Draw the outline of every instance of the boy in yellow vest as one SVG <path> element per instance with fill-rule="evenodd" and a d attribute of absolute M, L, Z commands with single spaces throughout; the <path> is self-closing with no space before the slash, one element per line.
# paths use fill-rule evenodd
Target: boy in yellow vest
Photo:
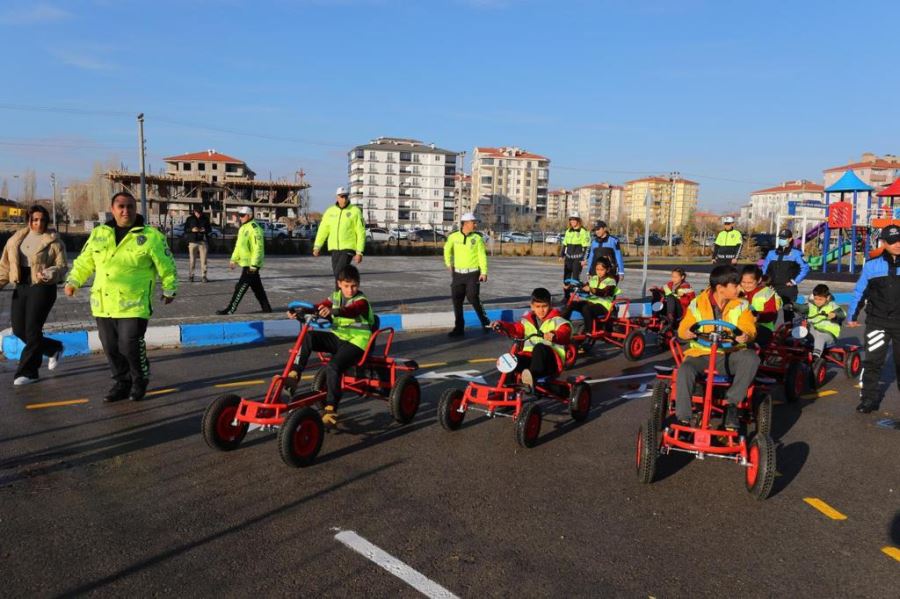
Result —
<path fill-rule="evenodd" d="M 326 384 L 327 394 L 325 411 L 322 420 L 325 425 L 332 427 L 337 426 L 337 409 L 341 396 L 341 377 L 345 371 L 359 362 L 372 335 L 375 322 L 375 315 L 365 295 L 359 290 L 360 275 L 356 266 L 346 265 L 338 272 L 337 279 L 338 291 L 315 306 L 320 317 L 332 319 L 332 328 L 323 330 L 312 330 L 307 333 L 294 367 L 284 385 L 293 391 L 312 352 L 323 352 L 333 354 L 326 368 Z"/>
<path fill-rule="evenodd" d="M 824 349 L 835 342 L 840 335 L 841 323 L 846 315 L 845 311 L 836 303 L 827 285 L 818 283 L 814 288 L 807 304 L 795 305 L 794 309 L 806 316 L 809 334 L 813 341 L 814 369 L 818 368 Z"/>
<path fill-rule="evenodd" d="M 678 336 L 681 340 L 690 341 L 690 346 L 685 352 L 685 358 L 677 370 L 676 391 L 676 417 L 683 423 L 688 423 L 691 416 L 691 400 L 693 388 L 698 375 L 708 368 L 710 349 L 696 342 L 697 335 L 690 328 L 699 321 L 715 320 L 726 321 L 737 327 L 733 346 L 727 349 L 719 348 L 715 368 L 718 374 L 732 376 L 733 380 L 725 395 L 728 404 L 724 419 L 725 428 L 736 431 L 740 426 L 736 405 L 745 398 L 759 365 L 759 358 L 755 352 L 747 348 L 746 344 L 754 340 L 757 332 L 756 320 L 747 301 L 738 298 L 740 277 L 736 268 L 730 265 L 717 265 L 710 274 L 710 287 L 698 295 L 691 303 L 678 328 Z M 704 325 L 700 332 L 711 332 L 713 327 Z"/>

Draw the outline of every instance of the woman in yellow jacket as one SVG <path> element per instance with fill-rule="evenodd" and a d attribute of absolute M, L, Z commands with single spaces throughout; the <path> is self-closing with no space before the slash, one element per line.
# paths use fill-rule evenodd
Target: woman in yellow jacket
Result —
<path fill-rule="evenodd" d="M 38 372 L 43 356 L 49 356 L 48 369 L 54 370 L 64 349 L 62 343 L 44 336 L 42 329 L 57 297 L 57 285 L 66 277 L 67 265 L 65 249 L 57 234 L 47 230 L 49 219 L 48 211 L 41 206 L 35 205 L 26 210 L 28 227 L 17 232 L 7 241 L 0 259 L 0 289 L 11 283 L 16 286 L 13 293 L 11 317 L 13 333 L 25 343 L 12 384 L 18 386 L 38 382 Z"/>
<path fill-rule="evenodd" d="M 710 287 L 698 295 L 690 304 L 678 328 L 679 339 L 690 342 L 690 346 L 685 352 L 685 359 L 677 370 L 676 391 L 676 417 L 683 423 L 689 422 L 691 415 L 691 397 L 696 378 L 708 367 L 710 350 L 696 341 L 697 335 L 690 330 L 697 322 L 709 320 L 726 321 L 737 327 L 735 343 L 730 349 L 719 349 L 715 367 L 718 374 L 734 377 L 726 393 L 727 406 L 724 421 L 726 429 L 737 430 L 740 424 L 736 407 L 739 402 L 743 400 L 759 366 L 759 358 L 755 352 L 747 348 L 746 344 L 754 340 L 756 335 L 756 321 L 748 302 L 738 298 L 740 277 L 736 267 L 729 265 L 718 265 L 712 271 L 709 279 Z M 710 332 L 712 327 L 701 327 L 701 332 Z"/>

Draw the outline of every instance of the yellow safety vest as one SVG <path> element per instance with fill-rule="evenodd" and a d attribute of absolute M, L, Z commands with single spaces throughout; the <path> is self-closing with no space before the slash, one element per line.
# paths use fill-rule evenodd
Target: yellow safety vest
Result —
<path fill-rule="evenodd" d="M 733 229 L 730 231 L 721 230 L 717 235 L 714 244 L 720 246 L 734 246 L 742 244 L 742 235 L 737 229 Z"/>
<path fill-rule="evenodd" d="M 838 339 L 840 332 L 840 325 L 832 320 L 829 320 L 827 315 L 831 312 L 836 312 L 841 309 L 835 302 L 830 301 L 820 308 L 811 302 L 809 304 L 809 308 L 807 322 L 814 328 L 821 331 L 829 333 Z"/>
<path fill-rule="evenodd" d="M 531 352 L 536 345 L 540 344 L 549 345 L 562 361 L 565 359 L 565 347 L 561 345 L 550 342 L 545 339 L 529 338 L 529 336 L 540 333 L 542 335 L 549 332 L 554 332 L 560 327 L 569 323 L 566 319 L 558 316 L 542 321 L 539 330 L 534 325 L 528 318 L 522 318 L 522 323 L 526 340 L 523 346 L 523 351 L 527 352 Z"/>
<path fill-rule="evenodd" d="M 783 303 L 780 296 L 775 292 L 773 288 L 767 286 L 758 291 L 752 298 L 750 303 L 751 307 L 755 312 L 760 313 L 765 312 L 765 304 L 774 296 L 776 303 L 776 310 L 780 310 Z M 775 328 L 775 322 L 759 322 L 757 319 L 757 325 L 768 329 L 773 332 Z"/>
<path fill-rule="evenodd" d="M 470 272 L 478 272 L 482 275 L 487 275 L 488 271 L 487 256 L 483 237 L 475 232 L 465 235 L 459 231 L 455 231 L 448 236 L 444 248 L 444 256 L 445 264 L 448 268 L 465 273 Z"/>
<path fill-rule="evenodd" d="M 611 286 L 615 287 L 615 289 L 613 297 L 600 297 L 593 294 L 589 295 L 586 300 L 590 303 L 602 305 L 608 311 L 611 307 L 616 297 L 621 294 L 621 290 L 617 286 L 616 280 L 612 277 L 607 277 L 600 281 L 596 275 L 589 278 L 588 286 L 592 289 L 605 289 Z"/>
<path fill-rule="evenodd" d="M 737 327 L 741 316 L 745 312 L 750 308 L 749 303 L 745 300 L 736 300 L 739 302 L 727 312 L 723 314 L 721 320 L 729 323 Z M 704 320 L 702 313 L 697 305 L 697 301 L 702 295 L 692 301 L 688 308 L 697 322 Z M 704 354 L 710 354 L 710 348 L 703 346 L 694 339 L 692 339 L 689 345 L 690 349 L 699 351 Z M 708 325 L 700 327 L 700 332 L 712 332 L 715 327 Z M 733 351 L 744 346 L 740 344 L 735 344 L 727 350 L 722 351 Z M 706 320 L 716 320 L 711 317 Z"/>
<path fill-rule="evenodd" d="M 368 314 L 352 318 L 344 317 L 335 314 L 332 318 L 334 334 L 340 339 L 351 343 L 364 351 L 373 332 L 375 317 L 370 303 L 369 304 Z M 344 298 L 340 291 L 335 291 L 331 298 L 333 312 L 339 312 L 341 307 L 359 300 L 367 299 L 364 294 L 358 293 L 350 299 Z"/>

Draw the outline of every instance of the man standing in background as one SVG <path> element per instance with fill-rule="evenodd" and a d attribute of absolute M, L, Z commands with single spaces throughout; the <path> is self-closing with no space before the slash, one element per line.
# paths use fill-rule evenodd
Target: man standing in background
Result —
<path fill-rule="evenodd" d="M 196 204 L 192 210 L 192 214 L 186 220 L 184 224 L 184 230 L 185 236 L 188 240 L 189 258 L 189 281 L 194 283 L 194 274 L 195 270 L 196 254 L 199 252 L 202 282 L 208 282 L 207 275 L 208 236 L 211 227 L 209 219 L 203 212 L 201 204 Z"/>
<path fill-rule="evenodd" d="M 336 202 L 326 210 L 322 217 L 314 243 L 313 256 L 319 256 L 321 248 L 327 241 L 328 249 L 331 253 L 333 273 L 336 281 L 339 272 L 352 261 L 358 264 L 362 262 L 366 236 L 365 225 L 361 209 L 356 205 L 350 203 L 349 192 L 345 187 L 339 187 L 336 191 Z"/>

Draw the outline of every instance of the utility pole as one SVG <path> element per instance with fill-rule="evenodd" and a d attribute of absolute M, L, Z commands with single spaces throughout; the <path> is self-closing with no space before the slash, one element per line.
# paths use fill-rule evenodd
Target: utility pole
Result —
<path fill-rule="evenodd" d="M 642 283 L 641 296 L 646 298 L 648 272 L 649 240 L 651 213 L 651 205 L 653 200 L 649 185 L 645 197 L 644 241 L 643 254 Z"/>
<path fill-rule="evenodd" d="M 141 113 L 137 115 L 139 138 L 140 181 L 140 189 L 141 213 L 145 219 L 149 222 L 149 216 L 147 213 L 147 206 L 145 172 L 145 143 L 143 126 L 144 124 L 144 115 Z"/>
<path fill-rule="evenodd" d="M 669 210 L 667 230 L 668 230 L 668 246 L 671 248 L 673 244 L 674 220 L 674 211 L 676 192 L 676 183 L 681 174 L 677 171 L 670 172 L 671 189 L 670 193 Z"/>
<path fill-rule="evenodd" d="M 56 203 L 57 193 L 57 183 L 56 178 L 54 173 L 51 173 L 50 177 L 52 188 L 52 198 L 51 202 L 52 210 L 52 218 L 53 228 L 57 229 Z"/>

